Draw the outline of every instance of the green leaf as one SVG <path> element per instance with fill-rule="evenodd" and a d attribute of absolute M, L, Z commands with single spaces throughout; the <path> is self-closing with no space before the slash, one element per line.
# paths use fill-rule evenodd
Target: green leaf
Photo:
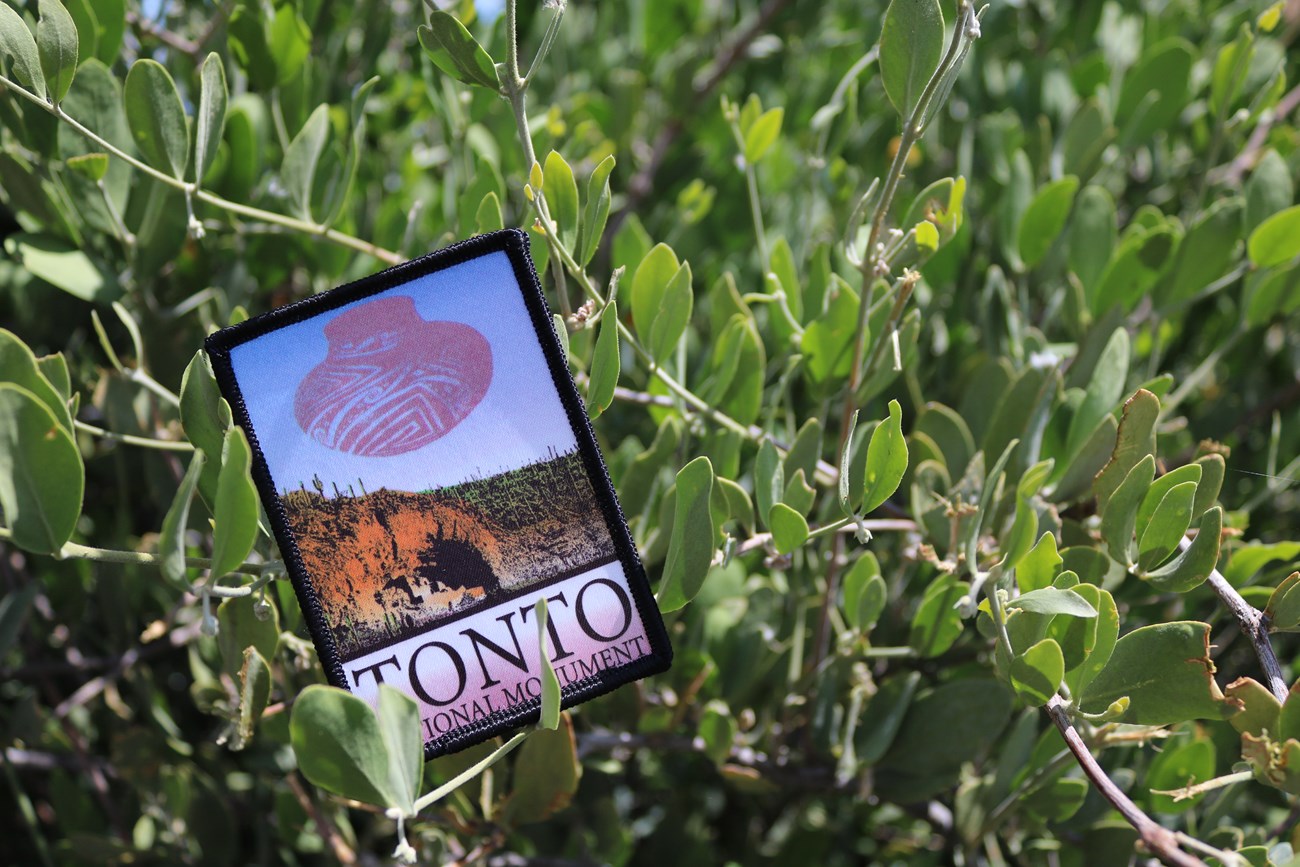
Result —
<path fill-rule="evenodd" d="M 1020 255 L 1026 267 L 1030 269 L 1040 263 L 1064 228 L 1079 185 L 1078 177 L 1067 176 L 1042 186 L 1030 202 L 1021 219 L 1018 240 Z"/>
<path fill-rule="evenodd" d="M 693 302 L 693 296 L 690 285 L 691 274 L 688 264 L 680 263 L 671 248 L 661 243 L 652 248 L 641 261 L 633 278 L 631 292 L 633 320 L 639 334 L 653 358 L 661 361 L 674 348 L 690 318 Z"/>
<path fill-rule="evenodd" d="M 8 381 L 0 382 L 0 509 L 14 545 L 28 551 L 45 554 L 57 553 L 71 536 L 81 512 L 84 476 L 80 454 L 70 434 L 42 399 L 27 389 Z"/>
<path fill-rule="evenodd" d="M 724 702 L 714 700 L 706 705 L 700 719 L 698 734 L 705 744 L 704 753 L 716 764 L 721 764 L 729 758 L 738 730 L 737 722 Z"/>
<path fill-rule="evenodd" d="M 816 418 L 809 418 L 799 429 L 787 453 L 784 463 L 784 472 L 787 479 L 792 477 L 801 470 L 806 478 L 812 478 L 821 454 L 824 431 L 821 421 Z"/>
<path fill-rule="evenodd" d="M 1130 706 L 1118 721 L 1135 725 L 1162 726 L 1194 719 L 1227 719 L 1236 712 L 1236 705 L 1227 703 L 1213 676 L 1214 665 L 1209 656 L 1209 624 L 1183 621 L 1150 625 L 1136 629 L 1119 639 L 1106 666 L 1091 683 L 1081 705 L 1085 712 L 1102 713 L 1115 701 L 1126 696 L 1130 698 Z"/>
<path fill-rule="evenodd" d="M 1147 455 L 1153 455 L 1155 450 L 1155 424 L 1160 408 L 1159 400 L 1152 393 L 1139 389 L 1125 404 L 1110 460 L 1096 477 L 1094 486 L 1099 508 L 1104 512 L 1107 503 L 1115 490 L 1128 475 L 1132 468 Z"/>
<path fill-rule="evenodd" d="M 1266 730 L 1275 735 L 1279 732 L 1279 721 L 1282 704 L 1268 689 L 1252 678 L 1244 677 L 1231 682 L 1225 689 L 1226 698 L 1241 705 L 1242 711 L 1230 719 L 1230 723 L 1239 732 L 1248 733 L 1261 738 Z"/>
<path fill-rule="evenodd" d="M 1095 618 L 1098 612 L 1084 597 L 1072 589 L 1061 589 L 1049 586 L 1023 594 L 1008 602 L 1007 606 L 1038 614 L 1064 615 L 1082 618 Z"/>
<path fill-rule="evenodd" d="M 200 350 L 194 354 L 183 375 L 180 393 L 180 411 L 183 429 L 189 441 L 211 458 L 204 463 L 198 487 L 210 507 L 215 503 L 221 464 L 215 458 L 222 454 L 226 432 L 232 424 L 230 407 L 220 394 L 208 357 L 204 351 Z"/>
<path fill-rule="evenodd" d="M 295 4 L 286 3 L 277 8 L 267 31 L 266 46 L 275 65 L 277 83 L 283 85 L 289 83 L 298 74 L 311 51 L 312 35 L 310 28 L 297 11 Z"/>
<path fill-rule="evenodd" d="M 103 180 L 107 173 L 109 166 L 108 154 L 97 152 L 70 157 L 65 160 L 65 165 L 70 169 L 96 183 Z"/>
<path fill-rule="evenodd" d="M 1010 691 L 992 678 L 971 677 L 950 681 L 923 691 L 912 702 L 892 745 L 879 764 L 884 768 L 896 768 L 917 775 L 959 770 L 963 764 L 973 760 L 992 743 L 1010 718 L 1013 697 Z M 961 725 L 953 725 L 953 709 L 960 709 Z"/>
<path fill-rule="evenodd" d="M 1141 143 L 1174 123 L 1188 102 L 1188 90 L 1195 50 L 1187 41 L 1180 38 L 1170 38 L 1143 51 L 1139 60 L 1124 78 L 1115 115 L 1124 131 L 1123 142 Z"/>
<path fill-rule="evenodd" d="M 251 88 L 257 91 L 271 90 L 279 83 L 277 65 L 268 40 L 269 30 L 262 20 L 262 13 L 258 4 L 238 4 L 228 18 L 227 29 L 231 53 L 237 63 L 248 75 Z"/>
<path fill-rule="evenodd" d="M 680 609 L 692 600 L 701 588 L 712 561 L 714 549 L 714 527 L 710 505 L 713 483 L 713 468 L 707 457 L 702 456 L 693 460 L 677 473 L 674 520 L 660 588 L 657 598 L 661 610 L 668 612 Z"/>
<path fill-rule="evenodd" d="M 1177 814 L 1185 812 L 1198 804 L 1204 794 L 1178 800 L 1171 796 L 1156 792 L 1174 790 L 1205 782 L 1215 776 L 1215 750 L 1213 741 L 1203 738 L 1169 747 L 1158 753 L 1152 762 L 1146 776 L 1145 785 L 1151 792 L 1151 809 L 1162 814 Z"/>
<path fill-rule="evenodd" d="M 379 687 L 376 713 L 380 735 L 388 754 L 389 763 L 388 772 L 389 788 L 399 799 L 398 807 L 407 815 L 414 815 L 414 800 L 418 796 L 424 768 L 423 746 L 419 706 L 414 700 L 402 692 L 382 683 Z"/>
<path fill-rule="evenodd" d="M 1293 685 L 1284 701 L 1278 719 L 1277 734 L 1278 740 L 1300 740 L 1300 682 Z"/>
<path fill-rule="evenodd" d="M 854 440 L 859 411 L 855 409 L 851 417 L 844 439 L 844 447 L 840 459 L 838 481 L 838 496 L 841 509 L 845 515 L 851 517 L 855 515 L 851 495 L 852 490 L 851 475 Z"/>
<path fill-rule="evenodd" d="M 908 466 L 908 448 L 901 429 L 901 406 L 895 399 L 889 402 L 889 416 L 878 424 L 872 434 L 867 452 L 864 493 L 861 507 L 863 514 L 868 514 L 883 504 L 897 489 Z"/>
<path fill-rule="evenodd" d="M 5 250 L 27 270 L 48 283 L 82 300 L 100 303 L 108 303 L 120 297 L 122 290 L 115 277 L 76 247 L 52 235 L 36 235 L 18 232 L 5 239 Z"/>
<path fill-rule="evenodd" d="M 51 99 L 55 105 L 61 103 L 68 91 L 75 75 L 78 63 L 79 42 L 76 24 L 66 8 L 57 0 L 40 0 L 39 6 L 40 16 L 37 27 L 36 38 L 41 66 Z"/>
<path fill-rule="evenodd" d="M 305 220 L 312 220 L 312 193 L 321 156 L 324 150 L 330 127 L 328 105 L 322 103 L 312 113 L 302 128 L 286 148 L 281 169 L 281 180 L 293 206 L 295 214 Z"/>
<path fill-rule="evenodd" d="M 1195 484 L 1199 482 L 1203 472 L 1201 463 L 1193 463 L 1172 470 L 1154 481 L 1145 495 L 1137 512 L 1136 525 L 1140 528 L 1147 527 L 1161 502 L 1169 491 L 1174 487 L 1189 482 Z"/>
<path fill-rule="evenodd" d="M 1116 205 L 1109 192 L 1100 186 L 1089 186 L 1084 188 L 1077 198 L 1068 238 L 1067 257 L 1070 269 L 1078 278 L 1083 287 L 1088 290 L 1097 285 L 1118 242 L 1118 234 L 1116 222 Z"/>
<path fill-rule="evenodd" d="M 1162 306 L 1179 304 L 1193 300 L 1200 291 L 1227 272 L 1234 261 L 1234 254 L 1241 235 L 1244 206 L 1241 197 L 1220 199 L 1196 219 L 1179 245 L 1173 265 L 1157 290 L 1157 299 Z"/>
<path fill-rule="evenodd" d="M 620 371 L 620 354 L 617 328 L 618 314 L 616 301 L 611 301 L 602 313 L 598 335 L 594 347 L 587 397 L 588 411 L 592 419 L 598 418 L 612 402 Z"/>
<path fill-rule="evenodd" d="M 976 450 L 973 436 L 967 423 L 956 411 L 940 403 L 928 402 L 915 424 L 915 432 L 927 435 L 940 449 L 946 466 L 951 474 L 958 475 L 964 472 Z"/>
<path fill-rule="evenodd" d="M 499 90 L 500 84 L 495 64 L 492 59 L 458 19 L 443 11 L 433 11 L 430 15 L 429 25 L 420 27 L 417 34 L 421 45 L 432 60 L 441 70 L 465 84 L 482 86 L 494 90 Z"/>
<path fill-rule="evenodd" d="M 1055 695 L 1064 676 L 1064 660 L 1061 648 L 1054 639 L 1046 638 L 1033 645 L 1013 659 L 1010 666 L 1010 677 L 1012 685 L 1018 695 L 1032 706 L 1042 706 Z"/>
<path fill-rule="evenodd" d="M 1076 703 L 1086 696 L 1090 684 L 1106 667 L 1116 646 L 1119 629 L 1119 614 L 1112 595 L 1107 591 L 1088 584 L 1080 584 L 1073 590 L 1088 600 L 1097 612 L 1096 618 L 1072 618 L 1065 622 L 1062 634 L 1056 635 L 1068 660 L 1066 682 Z M 1082 661 L 1076 658 L 1082 654 Z"/>
<path fill-rule="evenodd" d="M 205 60 L 200 71 L 200 94 L 195 133 L 195 181 L 201 184 L 208 170 L 216 158 L 223 134 L 228 101 L 228 91 L 223 62 L 217 53 L 213 52 Z"/>
<path fill-rule="evenodd" d="M 1271 544 L 1254 543 L 1237 548 L 1223 571 L 1225 579 L 1234 587 L 1241 587 L 1265 567 L 1274 562 L 1293 559 L 1300 555 L 1300 542 L 1280 542 Z"/>
<path fill-rule="evenodd" d="M 184 107 L 172 77 L 162 65 L 150 59 L 141 59 L 132 64 L 125 81 L 124 94 L 127 121 L 137 146 L 145 161 L 156 168 L 168 171 L 177 179 L 184 180 L 189 154 L 189 134 Z"/>
<path fill-rule="evenodd" d="M 768 515 L 768 523 L 771 528 L 774 544 L 779 554 L 789 554 L 804 544 L 808 540 L 809 529 L 806 521 L 801 513 L 785 503 L 781 502 L 773 505 Z"/>
<path fill-rule="evenodd" d="M 1271 594 L 1264 612 L 1269 617 L 1270 629 L 1274 631 L 1296 631 L 1300 624 L 1300 572 L 1293 572 L 1283 580 Z"/>
<path fill-rule="evenodd" d="M 570 716 L 564 715 L 560 726 L 555 730 L 540 730 L 529 736 L 522 746 L 512 774 L 512 791 L 504 806 L 503 818 L 507 827 L 543 821 L 568 806 L 577 790 L 581 778 L 582 768 L 577 756 L 576 741 Z"/>
<path fill-rule="evenodd" d="M 42 371 L 42 366 L 29 347 L 13 333 L 0 328 L 0 382 L 18 386 L 27 391 L 45 405 L 66 432 L 73 435 L 73 420 L 64 395 L 56 385 L 50 381 Z"/>
<path fill-rule="evenodd" d="M 162 574 L 169 580 L 181 586 L 188 586 L 187 575 L 185 534 L 187 529 L 190 506 L 207 457 L 202 450 L 196 450 L 163 522 L 159 537 L 159 557 Z"/>
<path fill-rule="evenodd" d="M 1142 529 L 1138 548 L 1139 552 L 1138 563 L 1140 569 L 1149 570 L 1163 562 L 1177 547 L 1190 525 L 1197 483 L 1189 481 L 1174 486 L 1162 499 L 1147 525 Z"/>
<path fill-rule="evenodd" d="M 755 498 L 760 516 L 766 521 L 774 505 L 781 502 L 785 487 L 783 464 L 777 451 L 771 440 L 765 438 L 761 444 L 757 456 L 754 470 Z"/>
<path fill-rule="evenodd" d="M 845 616 L 851 626 L 860 631 L 867 631 L 874 625 L 883 611 L 887 601 L 887 588 L 882 576 L 879 564 L 874 554 L 868 551 L 857 559 L 845 575 L 843 583 Z"/>
<path fill-rule="evenodd" d="M 815 490 L 808 485 L 803 470 L 799 469 L 790 477 L 782 496 L 782 502 L 788 505 L 800 514 L 806 516 L 811 508 L 815 498 Z"/>
<path fill-rule="evenodd" d="M 858 757 L 863 763 L 874 764 L 886 753 L 897 736 L 922 678 L 920 671 L 909 671 L 886 678 L 869 702 L 855 731 L 858 735 L 856 751 Z"/>
<path fill-rule="evenodd" d="M 82 61 L 91 59 L 95 57 L 98 39 L 99 24 L 90 0 L 68 0 L 65 6 L 73 20 L 77 35 L 77 56 Z"/>
<path fill-rule="evenodd" d="M 270 614 L 265 619 L 258 617 L 253 597 L 247 596 L 224 600 L 218 608 L 217 616 L 219 625 L 217 640 L 226 673 L 234 676 L 243 664 L 246 648 L 254 647 L 265 660 L 271 661 L 276 658 L 280 635 L 278 615 L 275 605 L 270 606 Z"/>
<path fill-rule="evenodd" d="M 1120 327 L 1114 330 L 1096 362 L 1082 402 L 1076 410 L 1072 419 L 1067 437 L 1066 452 L 1073 455 L 1083 446 L 1086 439 L 1096 428 L 1103 418 L 1112 413 L 1124 392 L 1130 361 L 1130 341 L 1126 328 Z"/>
<path fill-rule="evenodd" d="M 539 657 L 541 664 L 541 696 L 539 722 L 539 727 L 544 730 L 555 730 L 559 725 L 561 709 L 561 689 L 558 678 L 551 663 L 551 658 L 547 643 L 548 627 L 548 616 L 547 601 L 544 597 L 538 599 L 534 607 L 538 635 Z"/>
<path fill-rule="evenodd" d="M 962 632 L 962 622 L 958 602 L 969 590 L 969 586 L 950 575 L 942 574 L 931 583 L 922 598 L 911 624 L 909 643 L 920 655 L 927 658 L 941 655 L 949 649 Z"/>
<path fill-rule="evenodd" d="M 1088 291 L 1087 300 L 1093 314 L 1098 316 L 1117 304 L 1126 311 L 1130 311 L 1157 281 L 1177 243 L 1177 235 L 1171 226 L 1162 224 L 1149 228 L 1138 228 L 1127 235 L 1112 256 L 1095 288 Z"/>
<path fill-rule="evenodd" d="M 495 191 L 489 191 L 482 200 L 476 212 L 475 220 L 476 224 L 476 231 L 481 234 L 496 231 L 504 228 L 504 220 L 499 199 Z"/>
<path fill-rule="evenodd" d="M 34 601 L 42 589 L 41 581 L 31 580 L 8 592 L 0 600 L 0 659 L 3 659 L 19 638 Z"/>
<path fill-rule="evenodd" d="M 757 118 L 744 134 L 744 159 L 747 164 L 754 165 L 763 158 L 778 139 L 783 121 L 784 111 L 780 106 L 766 111 Z"/>
<path fill-rule="evenodd" d="M 226 431 L 221 454 L 222 458 L 215 501 L 213 506 L 214 528 L 211 574 L 214 581 L 229 573 L 245 561 L 257 537 L 258 529 L 258 500 L 250 474 L 251 454 L 248 442 L 241 427 L 233 426 Z"/>
<path fill-rule="evenodd" d="M 1249 234 L 1269 217 L 1288 207 L 1294 200 L 1294 183 L 1287 162 L 1271 147 L 1257 162 L 1245 187 L 1244 230 Z"/>
<path fill-rule="evenodd" d="M 578 188 L 571 168 L 558 152 L 553 150 L 547 155 L 543 169 L 544 182 L 542 188 L 551 217 L 555 221 L 561 241 L 571 248 L 576 247 L 575 242 L 578 228 L 579 214 Z"/>
<path fill-rule="evenodd" d="M 1102 513 L 1101 534 L 1113 559 L 1125 567 L 1133 565 L 1135 561 L 1133 554 L 1133 539 L 1138 508 L 1154 477 L 1155 461 L 1153 455 L 1147 455 L 1133 467 L 1107 502 Z"/>
<path fill-rule="evenodd" d="M 343 797 L 385 808 L 404 808 L 405 797 L 391 786 L 391 759 L 375 713 L 364 700 L 342 689 L 314 684 L 303 689 L 293 704 L 290 725 L 291 740 L 300 771 L 313 784 Z"/>
<path fill-rule="evenodd" d="M 943 50 L 944 34 L 944 19 L 938 0 L 891 0 L 885 14 L 880 40 L 879 55 L 880 76 L 888 97 L 898 112 L 905 120 L 911 117 L 925 87 L 938 68 Z"/>
<path fill-rule="evenodd" d="M 1220 550 L 1223 515 L 1223 510 L 1218 506 L 1207 511 L 1202 518 L 1197 536 L 1189 547 L 1163 567 L 1140 575 L 1142 579 L 1162 591 L 1188 592 L 1205 582 L 1217 564 Z"/>
<path fill-rule="evenodd" d="M 586 199 L 575 251 L 579 264 L 585 267 L 596 254 L 603 236 L 611 205 L 611 195 L 609 177 L 615 165 L 614 156 L 606 156 L 594 169 L 588 181 Z"/>
<path fill-rule="evenodd" d="M 917 248 L 924 253 L 932 253 L 938 249 L 940 239 L 938 231 L 934 224 L 927 221 L 922 221 L 914 226 L 915 233 L 914 237 Z"/>
<path fill-rule="evenodd" d="M 238 705 L 238 716 L 236 726 L 236 736 L 232 739 L 231 748 L 235 750 L 241 749 L 252 739 L 256 726 L 270 698 L 272 683 L 269 665 L 255 647 L 245 647 L 242 663 L 236 672 L 239 686 Z"/>
<path fill-rule="evenodd" d="M 1007 533 L 1002 545 L 1003 557 L 1002 562 L 1004 569 L 1013 570 L 1034 544 L 1039 522 L 1038 513 L 1033 500 L 1050 475 L 1054 466 L 1054 460 L 1049 458 L 1036 464 L 1024 472 L 1017 487 L 1015 512 L 1012 526 Z"/>
<path fill-rule="evenodd" d="M 1049 587 L 1062 564 L 1062 559 L 1058 553 L 1056 539 L 1053 532 L 1044 532 L 1032 549 L 1020 559 L 1015 568 L 1015 576 L 1020 592 L 1024 594 Z"/>
<path fill-rule="evenodd" d="M 1270 267 L 1288 262 L 1300 254 L 1300 204 L 1272 215 L 1251 232 L 1247 244 L 1250 259 L 1257 267 L 1264 268 Z"/>
<path fill-rule="evenodd" d="M 35 39 L 20 15 L 10 6 L 0 2 L 0 52 L 12 59 L 14 78 L 43 100 L 47 95 L 45 78 L 42 69 L 41 57 Z"/>

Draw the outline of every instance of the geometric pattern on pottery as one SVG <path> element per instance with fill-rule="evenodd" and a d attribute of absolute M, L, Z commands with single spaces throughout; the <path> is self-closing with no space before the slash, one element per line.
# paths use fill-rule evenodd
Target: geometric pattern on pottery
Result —
<path fill-rule="evenodd" d="M 485 396 L 493 374 L 492 352 L 486 337 L 466 323 L 422 320 L 409 296 L 396 295 L 371 300 L 339 315 L 323 328 L 328 344 L 328 356 L 306 375 L 294 396 L 294 413 L 298 424 L 308 436 L 327 447 L 360 456 L 375 457 L 399 455 L 427 445 L 449 432 L 469 415 Z"/>

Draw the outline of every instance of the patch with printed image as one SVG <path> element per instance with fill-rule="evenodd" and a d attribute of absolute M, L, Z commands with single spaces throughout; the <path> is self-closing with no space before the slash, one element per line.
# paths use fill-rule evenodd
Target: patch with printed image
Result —
<path fill-rule="evenodd" d="M 541 691 L 539 646 L 532 606 L 547 598 L 549 653 L 567 707 L 668 667 L 672 650 L 537 281 L 524 232 L 509 230 L 479 237 L 215 333 L 205 342 L 219 383 L 253 447 L 255 480 L 330 683 L 376 702 L 380 683 L 400 688 L 419 702 L 428 756 L 461 749 L 538 718 Z"/>

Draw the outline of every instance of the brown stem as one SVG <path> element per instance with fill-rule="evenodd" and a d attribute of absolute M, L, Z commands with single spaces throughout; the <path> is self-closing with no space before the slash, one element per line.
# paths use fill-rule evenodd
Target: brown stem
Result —
<path fill-rule="evenodd" d="M 1216 568 L 1211 574 L 1207 582 L 1238 621 L 1243 631 L 1250 639 L 1263 671 L 1266 686 L 1279 701 L 1286 702 L 1289 691 L 1282 668 L 1268 637 L 1268 620 L 1267 615 L 1247 602 Z M 1191 543 L 1186 537 L 1180 541 L 1180 549 L 1186 549 Z"/>
<path fill-rule="evenodd" d="M 155 39 L 172 49 L 180 52 L 194 59 L 202 49 L 198 43 L 162 27 L 133 10 L 128 10 L 126 17 L 127 22 L 136 30 L 138 35 L 145 35 Z"/>
<path fill-rule="evenodd" d="M 1267 140 L 1268 134 L 1275 123 L 1285 120 L 1290 113 L 1300 106 L 1300 85 L 1283 96 L 1271 113 L 1262 118 L 1253 131 L 1245 147 L 1227 167 L 1222 176 L 1222 180 L 1235 187 L 1246 172 L 1253 167 L 1259 154 Z"/>
<path fill-rule="evenodd" d="M 345 865 L 355 864 L 357 859 L 354 851 L 340 836 L 332 820 L 320 809 L 318 804 L 312 799 L 301 782 L 297 773 L 290 772 L 286 779 L 294 795 L 304 810 L 313 821 L 325 844 L 330 847 L 339 863 Z"/>
<path fill-rule="evenodd" d="M 1139 833 L 1141 839 L 1151 853 L 1164 863 L 1173 867 L 1206 867 L 1205 862 L 1183 851 L 1174 832 L 1160 825 L 1144 813 L 1114 782 L 1101 767 L 1074 726 L 1061 698 L 1055 695 L 1046 705 L 1046 710 L 1086 775 L 1097 789 Z"/>

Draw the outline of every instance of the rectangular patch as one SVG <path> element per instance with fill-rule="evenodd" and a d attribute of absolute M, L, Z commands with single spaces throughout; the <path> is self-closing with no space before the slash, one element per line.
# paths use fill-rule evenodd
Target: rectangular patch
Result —
<path fill-rule="evenodd" d="M 524 232 L 508 230 L 479 237 L 214 333 L 205 342 L 218 382 L 253 450 L 253 475 L 329 681 L 374 702 L 381 682 L 400 688 L 419 702 L 428 758 L 460 749 L 537 719 L 540 707 L 538 644 L 531 608 L 540 597 L 548 599 L 550 651 L 567 707 L 668 667 L 672 650 L 541 292 Z"/>

